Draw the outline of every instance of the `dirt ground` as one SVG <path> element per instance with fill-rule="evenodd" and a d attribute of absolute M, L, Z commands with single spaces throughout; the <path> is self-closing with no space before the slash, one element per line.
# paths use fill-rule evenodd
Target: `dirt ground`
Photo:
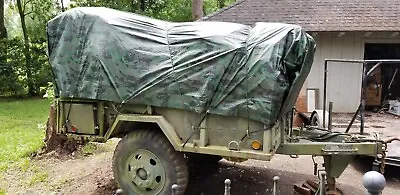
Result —
<path fill-rule="evenodd" d="M 38 166 L 48 173 L 47 180 L 31 185 L 27 185 L 22 182 L 18 182 L 29 176 L 28 173 L 22 173 L 8 172 L 4 175 L 5 181 L 0 182 L 1 185 L 6 185 L 5 189 L 11 194 L 100 194 L 111 195 L 116 191 L 117 187 L 111 169 L 111 161 L 114 148 L 118 140 L 114 140 L 110 143 L 104 144 L 99 144 L 96 150 L 90 155 L 77 154 L 66 156 L 58 156 L 54 154 L 49 154 L 45 156 L 37 157 L 33 160 L 33 165 Z M 224 180 L 228 178 L 232 180 L 231 191 L 231 195 L 242 194 L 271 194 L 272 188 L 272 179 L 275 175 L 280 177 L 279 186 L 281 194 L 294 194 L 293 189 L 293 184 L 299 184 L 308 179 L 317 179 L 313 174 L 313 164 L 310 156 L 302 156 L 295 159 L 282 155 L 275 155 L 271 162 L 266 162 L 250 160 L 242 163 L 234 163 L 223 160 L 219 162 L 219 168 L 216 173 L 202 177 L 197 177 L 191 180 L 188 186 L 186 195 L 203 195 L 220 195 L 224 194 Z M 362 177 L 364 173 L 370 169 L 371 162 L 364 159 L 357 158 L 347 168 L 343 174 L 338 180 L 338 185 L 344 192 L 347 195 L 353 194 L 358 195 L 366 194 L 366 191 L 362 185 Z M 393 136 L 398 135 L 396 127 L 400 127 L 400 121 L 395 117 L 386 115 L 382 117 L 377 114 L 371 114 L 367 123 L 366 132 L 378 131 L 384 136 Z M 396 195 L 400 194 L 400 168 L 389 167 L 386 171 L 387 186 L 383 192 L 384 195 Z M 343 125 L 348 123 L 350 115 L 336 115 L 333 120 L 337 130 L 343 130 Z M 320 167 L 323 159 L 317 159 Z M 359 123 L 356 121 L 355 126 Z"/>
<path fill-rule="evenodd" d="M 219 168 L 217 172 L 208 176 L 196 178 L 190 181 L 186 194 L 191 195 L 203 194 L 205 195 L 224 194 L 224 181 L 227 177 L 232 180 L 232 186 L 231 194 L 271 194 L 272 186 L 272 179 L 275 175 L 280 177 L 279 187 L 282 194 L 294 194 L 293 189 L 294 184 L 303 182 L 308 179 L 315 179 L 316 177 L 312 175 L 312 164 L 311 157 L 305 156 L 295 159 L 281 155 L 276 155 L 271 162 L 266 162 L 250 160 L 242 163 L 234 163 L 223 160 L 219 163 Z M 9 176 L 11 184 L 8 189 L 9 194 L 98 194 L 111 195 L 116 191 L 117 186 L 113 177 L 111 169 L 112 146 L 110 146 L 110 150 L 99 152 L 89 156 L 65 157 L 62 159 L 52 156 L 45 157 L 35 160 L 35 164 L 39 164 L 45 168 L 49 175 L 47 181 L 29 187 L 12 182 L 12 178 L 17 177 L 10 174 Z M 365 194 L 365 190 L 362 185 L 362 175 L 367 171 L 370 166 L 363 161 L 356 160 L 348 167 L 342 176 L 338 181 L 340 188 L 348 195 L 352 194 L 357 195 Z M 383 195 L 398 195 L 400 192 L 400 187 L 399 176 L 400 170 L 391 168 L 388 172 L 387 179 L 387 186 L 384 191 Z"/>

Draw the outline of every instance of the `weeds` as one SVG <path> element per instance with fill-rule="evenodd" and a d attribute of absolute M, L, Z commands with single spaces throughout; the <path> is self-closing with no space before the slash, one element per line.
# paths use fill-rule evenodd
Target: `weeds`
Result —
<path fill-rule="evenodd" d="M 48 177 L 48 173 L 42 170 L 40 171 L 35 172 L 31 178 L 30 179 L 28 184 L 30 185 L 28 186 L 31 186 L 37 183 L 44 182 L 46 182 Z"/>
<path fill-rule="evenodd" d="M 82 149 L 82 153 L 85 155 L 90 155 L 94 154 L 94 153 L 97 149 L 97 145 L 94 143 L 88 142 L 90 143 L 85 144 Z"/>

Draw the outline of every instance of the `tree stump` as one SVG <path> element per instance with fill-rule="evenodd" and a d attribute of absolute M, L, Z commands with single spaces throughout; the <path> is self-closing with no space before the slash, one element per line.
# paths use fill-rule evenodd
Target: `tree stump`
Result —
<path fill-rule="evenodd" d="M 69 139 L 66 135 L 61 134 L 57 134 L 56 108 L 55 104 L 52 104 L 50 107 L 48 121 L 47 119 L 46 129 L 45 140 L 44 138 L 45 146 L 44 153 L 48 153 L 54 151 L 56 152 L 65 154 L 66 153 L 71 153 L 77 150 L 78 149 L 78 145 L 77 141 Z"/>

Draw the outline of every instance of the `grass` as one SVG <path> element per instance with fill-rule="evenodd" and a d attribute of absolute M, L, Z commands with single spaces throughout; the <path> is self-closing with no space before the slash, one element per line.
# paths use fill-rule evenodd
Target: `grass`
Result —
<path fill-rule="evenodd" d="M 39 150 L 43 147 L 43 140 L 45 133 L 45 124 L 48 116 L 48 112 L 50 104 L 50 101 L 46 99 L 30 98 L 32 99 L 23 99 L 19 100 L 13 99 L 0 99 L 0 173 L 11 168 L 18 168 L 25 172 L 30 166 L 30 156 Z M 36 180 L 41 180 L 44 175 L 40 175 L 33 179 Z"/>
<path fill-rule="evenodd" d="M 42 171 L 38 171 L 33 174 L 28 183 L 29 186 L 31 186 L 37 183 L 44 182 L 46 182 L 48 177 L 48 173 L 46 171 L 40 170 Z"/>
<path fill-rule="evenodd" d="M 88 143 L 84 145 L 82 149 L 83 154 L 86 155 L 90 155 L 94 154 L 94 153 L 97 149 L 97 145 L 94 143 Z"/>

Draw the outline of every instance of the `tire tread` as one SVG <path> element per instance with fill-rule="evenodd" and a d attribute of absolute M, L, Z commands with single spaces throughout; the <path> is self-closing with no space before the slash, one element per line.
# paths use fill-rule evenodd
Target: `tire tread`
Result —
<path fill-rule="evenodd" d="M 157 131 L 153 130 L 136 130 L 124 136 L 117 145 L 113 155 L 112 166 L 114 177 L 117 182 L 118 175 L 118 171 L 114 169 L 118 166 L 115 165 L 117 156 L 119 152 L 123 150 L 128 141 L 134 139 L 140 139 L 138 140 L 146 139 L 150 141 L 158 147 L 161 148 L 168 154 L 170 162 L 172 163 L 176 173 L 176 183 L 179 187 L 176 194 L 183 194 L 185 191 L 188 183 L 189 177 L 187 163 L 182 153 L 176 151 L 166 137 L 161 133 Z"/>

